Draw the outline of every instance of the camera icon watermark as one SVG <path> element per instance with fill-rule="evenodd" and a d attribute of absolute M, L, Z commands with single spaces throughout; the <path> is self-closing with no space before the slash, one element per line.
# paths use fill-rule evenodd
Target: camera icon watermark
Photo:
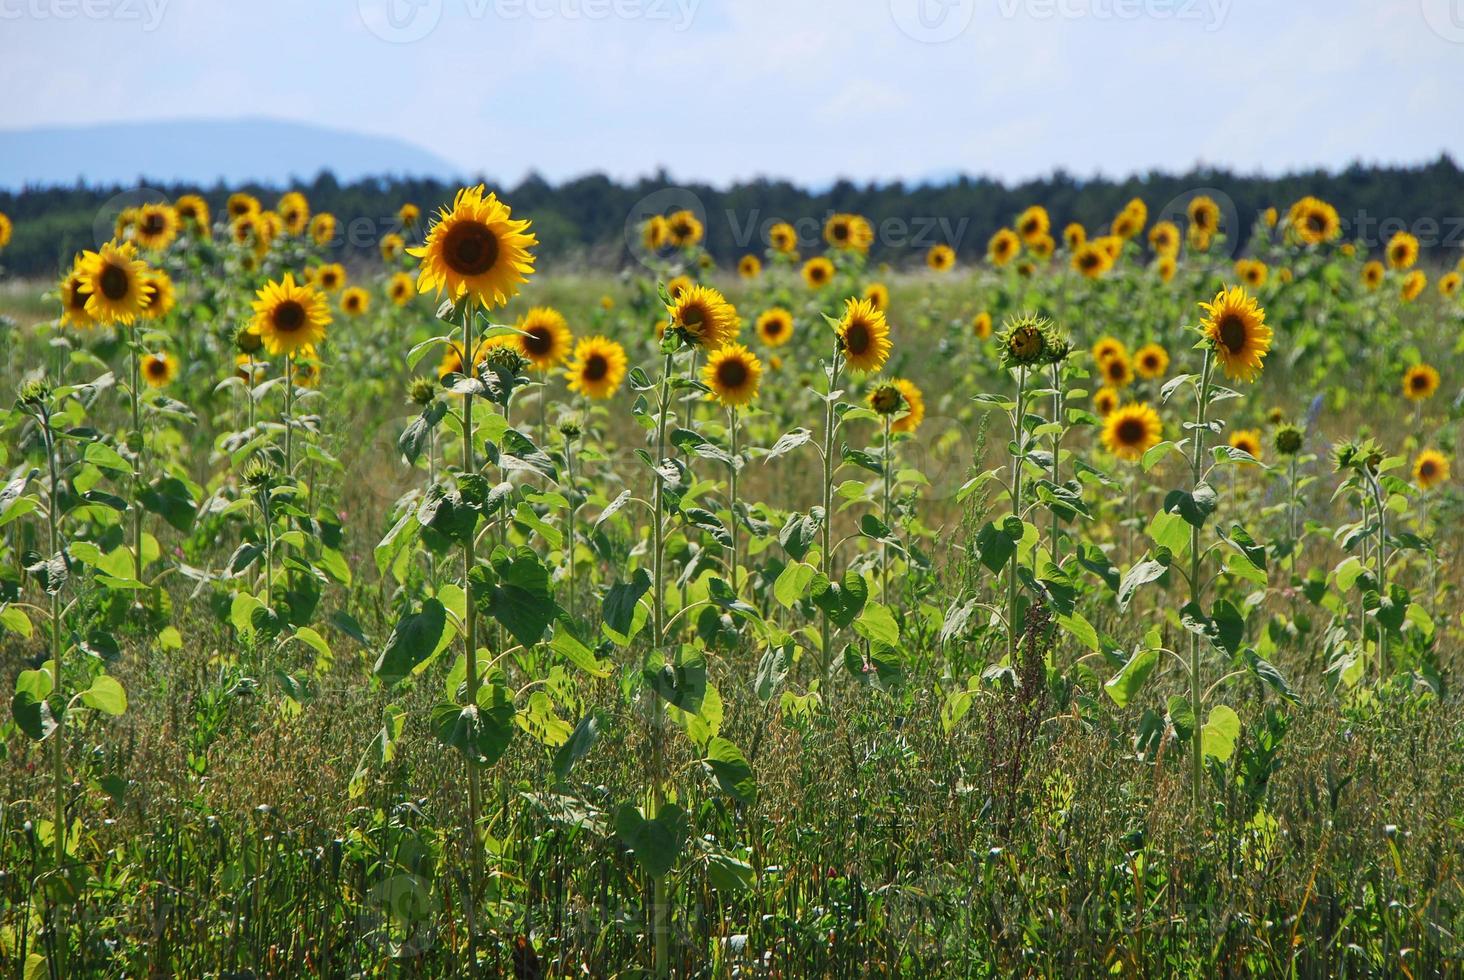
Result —
<path fill-rule="evenodd" d="M 358 0 L 358 11 L 362 22 L 370 32 L 382 40 L 394 44 L 406 44 L 421 40 L 434 31 L 440 22 L 443 14 L 443 0 Z"/>
<path fill-rule="evenodd" d="M 1464 0 L 1420 0 L 1421 13 L 1432 31 L 1447 43 L 1464 44 Z"/>
<path fill-rule="evenodd" d="M 908 37 L 920 43 L 937 44 L 948 42 L 962 35 L 973 21 L 976 7 L 975 0 L 889 0 L 891 17 L 898 28 Z"/>

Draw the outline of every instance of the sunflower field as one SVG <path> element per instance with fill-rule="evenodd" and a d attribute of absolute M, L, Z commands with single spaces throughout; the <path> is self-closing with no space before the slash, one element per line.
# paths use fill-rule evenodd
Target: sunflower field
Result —
<path fill-rule="evenodd" d="M 370 263 L 339 261 L 337 220 L 295 190 L 265 203 L 245 192 L 140 203 L 50 282 L 0 278 L 0 660 L 9 708 L 0 719 L 0 973 L 20 977 L 185 977 L 1458 976 L 1464 973 L 1464 711 L 1459 690 L 1464 499 L 1450 477 L 1464 413 L 1464 269 L 1430 265 L 1406 231 L 1372 255 L 1324 200 L 1309 196 L 1256 214 L 1241 256 L 1216 200 L 1197 192 L 1171 221 L 1137 199 L 1094 229 L 1031 206 L 992 234 L 982 262 L 940 243 L 893 267 L 868 260 L 877 230 L 859 214 L 821 216 L 818 240 L 779 220 L 733 268 L 719 269 L 705 249 L 706 216 L 672 209 L 633 224 L 637 262 L 617 274 L 542 267 L 533 217 L 478 185 L 446 201 L 405 201 Z"/>

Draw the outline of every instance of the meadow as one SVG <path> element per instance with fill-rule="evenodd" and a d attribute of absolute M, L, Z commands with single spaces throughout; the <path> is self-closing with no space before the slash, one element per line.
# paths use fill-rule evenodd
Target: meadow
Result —
<path fill-rule="evenodd" d="M 372 262 L 338 262 L 338 222 L 299 193 L 148 201 L 117 215 L 115 235 L 47 281 L 0 277 L 0 666 L 10 706 L 0 722 L 0 970 L 9 975 L 250 977 L 1459 976 L 1464 970 L 1464 710 L 1459 693 L 1461 496 L 1449 470 L 1458 442 L 1463 266 L 1435 265 L 1406 231 L 1371 253 L 1319 198 L 1280 201 L 1235 228 L 1203 192 L 1162 216 L 1138 197 L 1099 227 L 1034 207 L 1013 215 L 974 263 L 940 243 L 890 267 L 867 258 L 877 231 L 859 214 L 819 215 L 814 236 L 775 222 L 735 268 L 718 268 L 704 248 L 706 215 L 672 210 L 635 227 L 634 262 L 618 273 L 544 265 L 531 214 L 477 186 L 449 200 L 404 202 Z"/>

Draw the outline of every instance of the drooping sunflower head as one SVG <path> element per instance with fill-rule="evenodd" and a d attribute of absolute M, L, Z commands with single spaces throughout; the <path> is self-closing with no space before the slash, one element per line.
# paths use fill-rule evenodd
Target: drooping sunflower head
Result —
<path fill-rule="evenodd" d="M 237 192 L 230 195 L 226 204 L 226 210 L 231 221 L 245 216 L 258 214 L 262 209 L 259 200 L 254 196 L 244 192 Z"/>
<path fill-rule="evenodd" d="M 1413 470 L 1414 481 L 1422 490 L 1428 490 L 1448 480 L 1450 476 L 1450 464 L 1448 458 L 1438 451 L 1429 449 L 1421 451 L 1415 459 Z"/>
<path fill-rule="evenodd" d="M 892 349 L 889 326 L 884 314 L 866 299 L 846 299 L 845 310 L 836 328 L 845 362 L 854 371 L 872 373 L 882 368 Z"/>
<path fill-rule="evenodd" d="M 1151 248 L 1158 255 L 1175 255 L 1179 251 L 1181 240 L 1180 230 L 1174 222 L 1166 220 L 1157 222 L 1149 231 L 1148 240 Z"/>
<path fill-rule="evenodd" d="M 384 262 L 391 263 L 396 261 L 403 253 L 406 247 L 405 239 L 401 235 L 394 232 L 388 232 L 379 240 L 379 251 Z"/>
<path fill-rule="evenodd" d="M 1008 367 L 1029 367 L 1043 363 L 1048 360 L 1048 349 L 1052 327 L 1051 320 L 1029 313 L 1024 313 L 1007 318 L 1002 335 L 1002 363 Z"/>
<path fill-rule="evenodd" d="M 1192 227 L 1208 235 L 1213 235 L 1219 231 L 1221 212 L 1219 205 L 1208 195 L 1198 195 L 1189 202 L 1187 209 L 1187 214 Z"/>
<path fill-rule="evenodd" d="M 1112 268 L 1113 260 L 1108 249 L 1101 244 L 1101 239 L 1085 243 L 1073 253 L 1071 262 L 1074 269 L 1090 280 L 1100 278 Z"/>
<path fill-rule="evenodd" d="M 1401 288 L 1401 294 L 1404 302 L 1413 302 L 1422 294 L 1427 284 L 1427 276 L 1422 270 L 1416 269 L 1409 272 L 1404 278 Z"/>
<path fill-rule="evenodd" d="M 162 318 L 172 311 L 176 304 L 176 291 L 171 277 L 163 269 L 149 269 L 144 278 L 146 285 L 150 287 L 150 294 L 143 312 L 145 318 L 154 320 Z"/>
<path fill-rule="evenodd" d="M 1107 417 L 1119 406 L 1120 396 L 1117 390 L 1106 386 L 1100 388 L 1094 394 L 1092 403 L 1095 412 L 1101 417 Z"/>
<path fill-rule="evenodd" d="M 330 245 L 336 237 L 337 222 L 333 214 L 326 212 L 321 212 L 309 220 L 309 231 L 311 239 L 316 245 L 324 247 Z"/>
<path fill-rule="evenodd" d="M 1015 223 L 1016 230 L 1024 242 L 1030 243 L 1050 232 L 1051 224 L 1050 217 L 1045 207 L 1034 205 L 1024 210 L 1018 217 Z"/>
<path fill-rule="evenodd" d="M 1241 259 L 1236 262 L 1234 268 L 1236 274 L 1244 283 L 1253 288 L 1259 288 L 1265 284 L 1268 278 L 1269 270 L 1264 262 L 1253 259 Z"/>
<path fill-rule="evenodd" d="M 415 291 L 411 277 L 407 273 L 399 272 L 392 275 L 387 283 L 387 294 L 391 302 L 396 306 L 401 307 L 407 305 L 414 295 Z"/>
<path fill-rule="evenodd" d="M 1340 219 L 1335 207 L 1313 196 L 1306 196 L 1294 203 L 1288 211 L 1288 226 L 1293 235 L 1302 243 L 1308 245 L 1319 245 L 1334 240 L 1341 232 Z"/>
<path fill-rule="evenodd" d="M 714 398 L 725 406 L 734 408 L 743 406 L 751 402 L 757 395 L 763 368 L 759 359 L 743 345 L 734 343 L 726 345 L 711 353 L 702 370 L 702 381 L 710 389 Z"/>
<path fill-rule="evenodd" d="M 156 352 L 147 354 L 139 361 L 139 369 L 144 382 L 153 388 L 160 388 L 166 386 L 176 377 L 178 369 L 177 359 L 169 352 Z"/>
<path fill-rule="evenodd" d="M 1132 364 L 1126 354 L 1120 354 L 1110 357 L 1099 363 L 1098 370 L 1106 386 L 1116 389 L 1121 389 L 1132 383 L 1134 376 Z"/>
<path fill-rule="evenodd" d="M 289 234 L 297 236 L 302 235 L 310 224 L 310 209 L 308 201 L 304 194 L 298 191 L 290 191 L 281 196 L 275 209 L 282 219 L 285 229 Z"/>
<path fill-rule="evenodd" d="M 991 337 L 993 330 L 993 320 L 991 314 L 986 311 L 980 311 L 972 318 L 971 329 L 974 336 L 979 340 L 985 341 Z"/>
<path fill-rule="evenodd" d="M 669 240 L 674 246 L 683 248 L 693 246 L 701 242 L 704 236 L 704 226 L 692 210 L 683 209 L 672 213 L 666 218 Z"/>
<path fill-rule="evenodd" d="M 625 377 L 627 366 L 627 357 L 621 345 L 602 336 L 593 336 L 581 340 L 577 343 L 566 370 L 566 379 L 570 390 L 596 400 L 608 399 L 614 395 Z"/>
<path fill-rule="evenodd" d="M 132 228 L 133 240 L 141 247 L 150 250 L 160 250 L 165 248 L 176 238 L 180 225 L 180 221 L 173 207 L 164 203 L 149 203 L 138 208 Z"/>
<path fill-rule="evenodd" d="M 873 411 L 882 416 L 890 416 L 901 410 L 904 404 L 904 397 L 898 386 L 892 381 L 884 381 L 872 388 L 867 397 L 868 404 Z"/>
<path fill-rule="evenodd" d="M 862 294 L 864 298 L 869 300 L 879 311 L 888 311 L 890 302 L 890 293 L 888 288 L 883 282 L 873 282 L 865 287 Z"/>
<path fill-rule="evenodd" d="M 797 247 L 797 233 L 793 226 L 786 222 L 776 222 L 769 231 L 769 245 L 773 250 L 786 255 L 791 255 Z"/>
<path fill-rule="evenodd" d="M 341 295 L 340 304 L 341 311 L 350 316 L 361 316 L 368 311 L 370 303 L 370 297 L 365 289 L 358 287 L 352 287 L 345 290 Z"/>
<path fill-rule="evenodd" d="M 518 320 L 514 327 L 523 333 L 516 338 L 519 350 L 534 368 L 540 371 L 548 371 L 569 357 L 573 340 L 566 318 L 557 310 L 550 307 L 536 307 L 531 309 Z"/>
<path fill-rule="evenodd" d="M 802 276 L 808 287 L 815 290 L 824 288 L 833 280 L 835 271 L 833 264 L 829 259 L 823 256 L 818 256 L 807 260 L 802 269 Z"/>
<path fill-rule="evenodd" d="M 1411 268 L 1417 260 L 1419 253 L 1419 243 L 1416 237 L 1405 231 L 1399 231 L 1392 236 L 1386 247 L 1386 254 L 1388 263 L 1394 270 L 1405 270 Z"/>
<path fill-rule="evenodd" d="M 1417 402 L 1429 399 L 1437 392 L 1440 384 L 1440 374 L 1433 366 L 1425 364 L 1416 364 L 1407 369 L 1404 376 L 1402 386 L 1404 396 L 1409 400 Z"/>
<path fill-rule="evenodd" d="M 1069 250 L 1075 250 L 1087 241 L 1087 233 L 1085 228 L 1081 223 L 1073 222 L 1065 226 L 1063 233 L 1064 243 Z"/>
<path fill-rule="evenodd" d="M 534 271 L 534 256 L 531 249 L 538 244 L 527 220 L 513 220 L 510 208 L 480 186 L 459 190 L 451 209 L 443 209 L 429 232 L 424 246 L 408 249 L 409 254 L 422 260 L 417 286 L 421 292 L 445 292 L 454 301 L 465 298 L 486 308 L 505 305 Z"/>
<path fill-rule="evenodd" d="M 929 268 L 937 272 L 946 272 L 954 267 L 956 260 L 955 251 L 947 244 L 937 244 L 928 251 L 926 261 Z"/>
<path fill-rule="evenodd" d="M 988 244 L 988 257 L 993 264 L 999 267 L 1005 267 L 1018 253 L 1021 246 L 1021 240 L 1014 231 L 1003 227 L 993 235 Z"/>
<path fill-rule="evenodd" d="M 1228 443 L 1231 448 L 1241 451 L 1258 461 L 1262 458 L 1262 451 L 1261 434 L 1257 429 L 1236 430 L 1229 436 Z"/>
<path fill-rule="evenodd" d="M 268 282 L 258 293 L 253 305 L 254 313 L 253 326 L 265 348 L 272 355 L 292 355 L 323 342 L 331 318 L 328 304 L 324 295 L 312 286 L 304 283 L 297 284 L 292 274 L 287 273 L 282 280 Z"/>
<path fill-rule="evenodd" d="M 683 342 L 708 350 L 714 350 L 734 340 L 740 330 L 741 322 L 734 308 L 717 289 L 697 285 L 687 289 L 667 307 L 669 329 L 679 332 Z"/>
<path fill-rule="evenodd" d="M 782 307 L 773 307 L 762 313 L 756 321 L 756 331 L 761 341 L 770 347 L 779 347 L 785 344 L 791 339 L 794 329 L 794 321 L 791 312 Z"/>
<path fill-rule="evenodd" d="M 108 242 L 97 252 L 84 252 L 82 259 L 83 287 L 88 294 L 86 311 L 93 319 L 104 323 L 129 325 L 144 312 L 153 290 L 147 279 L 148 267 L 137 256 L 135 246 L 130 242 Z"/>
<path fill-rule="evenodd" d="M 1100 439 L 1105 448 L 1121 459 L 1132 461 L 1140 459 L 1147 450 L 1158 444 L 1162 437 L 1162 423 L 1156 411 L 1146 403 L 1131 403 L 1111 410 L 1105 417 Z"/>
<path fill-rule="evenodd" d="M 98 322 L 86 311 L 90 293 L 85 284 L 85 274 L 82 256 L 76 256 L 72 269 L 62 281 L 60 285 L 60 293 L 62 309 L 60 321 L 62 325 L 70 325 L 78 329 L 91 330 Z"/>
<path fill-rule="evenodd" d="M 1162 377 L 1166 372 L 1170 362 L 1169 356 L 1164 348 L 1155 342 L 1142 346 L 1136 353 L 1134 359 L 1134 366 L 1137 373 L 1141 378 L 1153 380 Z"/>
<path fill-rule="evenodd" d="M 1383 264 L 1376 260 L 1371 260 L 1364 265 L 1361 274 L 1361 279 L 1365 287 L 1370 290 L 1376 290 L 1382 282 L 1385 276 L 1385 270 Z"/>
<path fill-rule="evenodd" d="M 739 259 L 738 270 L 740 276 L 745 279 L 754 279 L 761 275 L 762 269 L 762 262 L 756 255 L 748 254 Z"/>
<path fill-rule="evenodd" d="M 1232 380 L 1251 381 L 1261 372 L 1263 360 L 1271 347 L 1272 331 L 1265 323 L 1265 311 L 1239 286 L 1220 291 L 1212 302 L 1199 304 L 1207 315 L 1199 326 L 1227 375 Z"/>

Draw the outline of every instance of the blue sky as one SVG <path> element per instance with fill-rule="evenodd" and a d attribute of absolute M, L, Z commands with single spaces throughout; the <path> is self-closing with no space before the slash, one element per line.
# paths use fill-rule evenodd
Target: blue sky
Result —
<path fill-rule="evenodd" d="M 595 170 L 626 178 L 666 167 L 675 177 L 718 182 L 764 174 L 820 183 L 836 177 L 913 179 L 965 170 L 1015 181 L 1064 168 L 1081 176 L 1183 168 L 1201 162 L 1269 172 L 1368 161 L 1419 161 L 1447 150 L 1464 159 L 1457 94 L 1464 90 L 1464 0 L 468 0 L 0 0 L 0 128 L 178 118 L 277 117 L 405 138 L 468 170 L 511 181 L 534 168 L 554 180 Z"/>

